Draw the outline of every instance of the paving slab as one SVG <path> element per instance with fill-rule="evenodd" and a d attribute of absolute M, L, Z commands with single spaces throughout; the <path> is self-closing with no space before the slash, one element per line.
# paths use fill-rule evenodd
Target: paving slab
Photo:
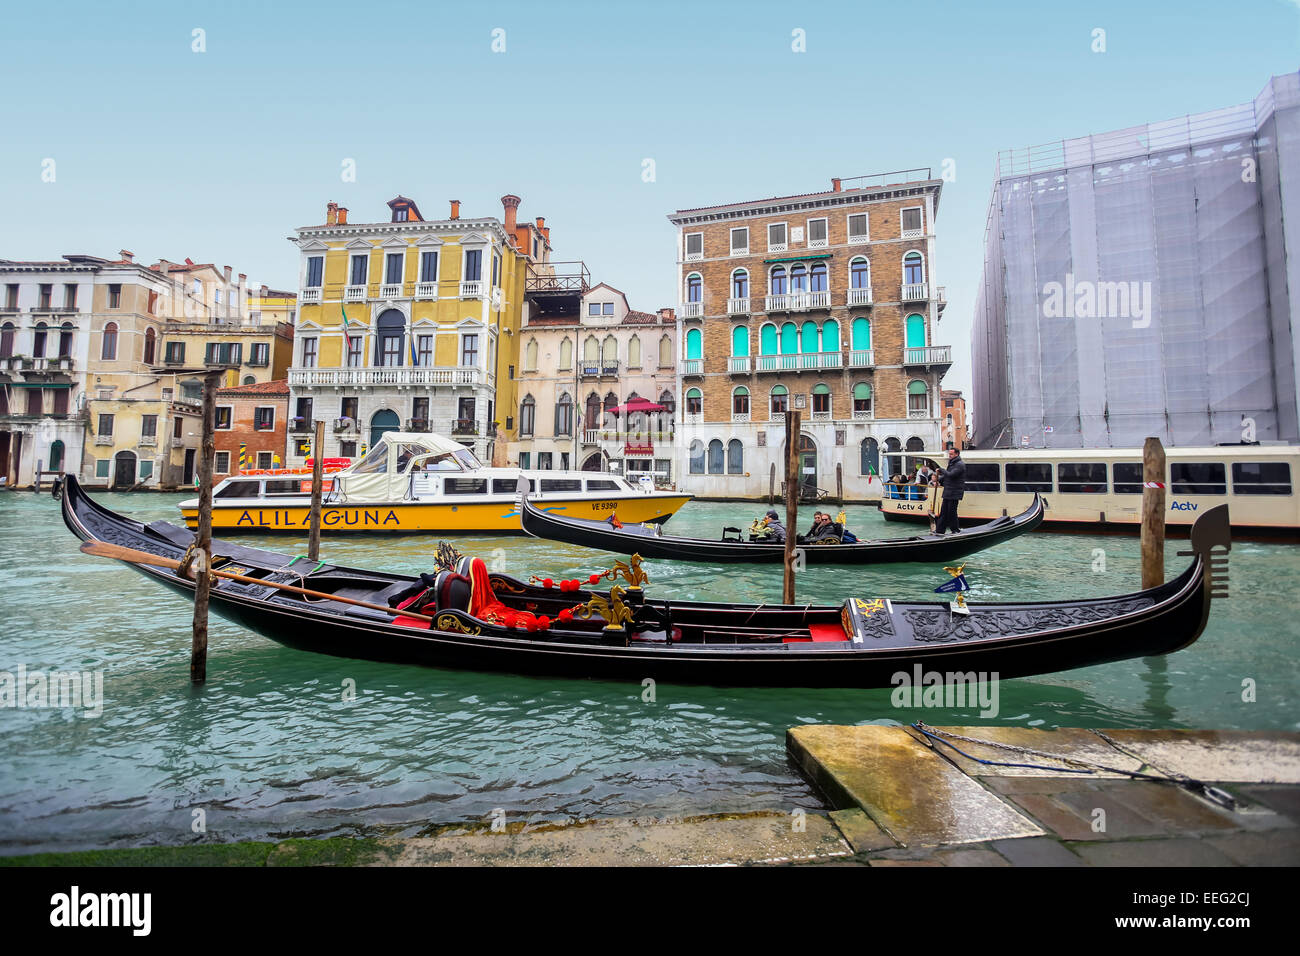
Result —
<path fill-rule="evenodd" d="M 1106 781 L 1099 784 L 1101 806 L 1117 803 L 1160 825 L 1168 831 L 1181 833 L 1218 832 L 1236 829 L 1243 825 L 1242 815 L 1216 806 L 1175 785 L 1145 781 Z M 1070 800 L 1061 801 L 1073 806 Z M 1125 834 L 1115 833 L 1116 838 Z"/>
<path fill-rule="evenodd" d="M 1140 760 L 1124 756 L 1090 730 L 1079 728 L 1044 729 L 1027 727 L 946 726 L 931 729 L 975 739 L 999 743 L 1102 765 L 1120 771 L 1136 771 L 1141 764 Z M 975 758 L 1010 763 L 1042 764 L 1045 768 L 1006 767 L 987 765 L 963 756 L 944 744 L 936 744 L 937 751 L 971 776 L 989 777 L 1062 777 L 1091 779 L 1125 776 L 1119 773 L 1099 772 L 1085 775 L 1068 772 L 1075 765 L 1043 757 L 1023 754 L 987 744 L 975 744 L 968 741 L 950 740 L 951 744 Z"/>
<path fill-rule="evenodd" d="M 1294 830 L 1268 833 L 1252 832 L 1209 837 L 1204 841 L 1239 864 L 1247 866 L 1282 866 L 1291 867 L 1300 866 L 1300 833 Z"/>
<path fill-rule="evenodd" d="M 1293 822 L 1300 822 L 1300 790 L 1293 787 L 1258 785 L 1238 788 L 1241 796 L 1252 802 L 1262 805 Z"/>
<path fill-rule="evenodd" d="M 831 811 L 829 816 L 856 853 L 862 853 L 894 847 L 896 843 L 877 826 L 862 809 L 855 807 L 842 810 Z"/>
<path fill-rule="evenodd" d="M 809 813 L 803 819 L 803 831 L 794 830 L 789 813 L 759 813 L 740 816 L 703 817 L 677 822 L 614 820 L 533 830 L 458 832 L 399 841 L 395 857 L 385 863 L 390 866 L 477 865 L 545 866 L 733 865 L 814 861 L 851 856 L 853 851 L 827 816 Z"/>
<path fill-rule="evenodd" d="M 989 790 L 918 741 L 905 727 L 809 725 L 787 731 L 787 749 L 804 772 L 838 808 L 860 807 L 893 840 L 903 846 L 971 843 L 1044 834 L 1044 830 Z"/>
<path fill-rule="evenodd" d="M 1054 839 L 1046 837 L 1027 838 L 995 841 L 990 846 L 1014 866 L 1046 866 L 1057 867 L 1085 865 L 1083 859 Z"/>
<path fill-rule="evenodd" d="M 947 867 L 1007 867 L 1011 865 L 1009 861 L 992 850 L 979 848 L 939 851 L 933 858 Z"/>
<path fill-rule="evenodd" d="M 1203 781 L 1300 784 L 1300 733 L 1273 731 L 1151 730 L 1107 730 L 1107 734 L 1123 747 L 1148 763 L 1168 773 L 1178 773 Z"/>
<path fill-rule="evenodd" d="M 1191 867 L 1223 867 L 1236 865 L 1232 859 L 1207 841 L 1187 838 L 1135 840 L 1088 844 L 1076 844 L 1070 848 L 1092 866 Z"/>
<path fill-rule="evenodd" d="M 1062 776 L 1032 775 L 1034 776 L 983 776 L 979 778 L 983 784 L 998 793 L 1005 795 L 1028 794 L 1050 794 L 1070 792 L 1095 792 L 1099 783 L 1091 776 L 1074 775 Z"/>

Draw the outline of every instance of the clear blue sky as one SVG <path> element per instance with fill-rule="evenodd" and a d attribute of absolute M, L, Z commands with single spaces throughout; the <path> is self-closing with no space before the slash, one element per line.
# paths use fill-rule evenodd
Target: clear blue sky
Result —
<path fill-rule="evenodd" d="M 595 277 L 627 291 L 633 307 L 648 310 L 675 302 L 674 235 L 664 216 L 675 209 L 827 188 L 831 178 L 956 162 L 941 202 L 936 278 L 949 292 L 938 343 L 957 347 L 947 385 L 969 388 L 969 319 L 982 263 L 983 228 L 996 152 L 1250 101 L 1272 76 L 1300 67 L 1300 8 L 1295 1 L 1181 2 L 644 3 L 574 2 L 481 3 L 173 2 L 29 4 L 7 8 L 0 108 L 0 258 L 47 258 L 74 251 L 107 256 L 127 247 L 147 262 L 162 257 L 229 264 L 255 281 L 293 289 L 297 256 L 285 238 L 298 226 L 322 222 L 327 200 L 347 205 L 355 222 L 385 218 L 384 201 L 399 193 L 415 198 L 428 218 L 445 216 L 448 198 L 463 199 L 465 215 L 501 215 L 500 195 L 523 196 L 522 217 L 546 216 L 559 258 L 584 258 Z M 356 160 L 356 183 L 339 179 L 344 158 Z M 1106 53 L 1092 53 L 1092 30 L 1106 30 Z M 206 53 L 192 53 L 193 29 L 205 30 Z M 45 158 L 55 159 L 56 182 L 40 181 Z M 505 30 L 505 53 L 491 52 L 493 29 Z M 806 31 L 806 53 L 790 49 L 795 28 Z M 656 181 L 642 182 L 644 158 L 655 160 Z"/>

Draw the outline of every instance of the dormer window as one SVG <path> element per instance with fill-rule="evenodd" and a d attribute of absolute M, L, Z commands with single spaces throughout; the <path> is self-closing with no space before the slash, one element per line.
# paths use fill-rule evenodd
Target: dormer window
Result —
<path fill-rule="evenodd" d="M 394 208 L 393 219 L 394 222 L 404 222 L 409 220 L 409 210 L 405 205 Z"/>

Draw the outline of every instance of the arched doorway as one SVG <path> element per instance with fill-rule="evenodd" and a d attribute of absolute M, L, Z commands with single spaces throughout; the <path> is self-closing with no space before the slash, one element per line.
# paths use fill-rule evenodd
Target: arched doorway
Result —
<path fill-rule="evenodd" d="M 63 463 L 64 453 L 64 443 L 60 440 L 56 440 L 50 444 L 48 470 L 52 472 L 61 472 Z"/>
<path fill-rule="evenodd" d="M 130 488 L 136 484 L 137 458 L 133 452 L 127 451 L 121 451 L 115 457 L 113 488 Z"/>
<path fill-rule="evenodd" d="M 603 463 L 601 453 L 597 452 L 590 455 L 582 462 L 581 470 L 587 472 L 601 472 Z"/>
<path fill-rule="evenodd" d="M 817 446 L 813 439 L 805 434 L 801 434 L 798 442 L 797 461 L 797 480 L 801 499 L 816 499 L 818 485 L 818 477 Z M 778 474 L 783 470 L 786 453 L 784 442 L 782 442 L 781 457 L 778 467 Z"/>
<path fill-rule="evenodd" d="M 370 447 L 374 448 L 385 433 L 400 430 L 400 417 L 394 412 L 386 409 L 375 413 L 371 421 Z"/>

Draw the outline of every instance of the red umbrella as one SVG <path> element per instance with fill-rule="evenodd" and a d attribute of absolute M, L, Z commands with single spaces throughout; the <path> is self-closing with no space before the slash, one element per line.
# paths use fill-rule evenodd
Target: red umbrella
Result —
<path fill-rule="evenodd" d="M 608 413 L 619 414 L 641 412 L 649 413 L 664 412 L 668 411 L 665 406 L 637 397 L 624 405 L 614 407 L 604 410 Z"/>

